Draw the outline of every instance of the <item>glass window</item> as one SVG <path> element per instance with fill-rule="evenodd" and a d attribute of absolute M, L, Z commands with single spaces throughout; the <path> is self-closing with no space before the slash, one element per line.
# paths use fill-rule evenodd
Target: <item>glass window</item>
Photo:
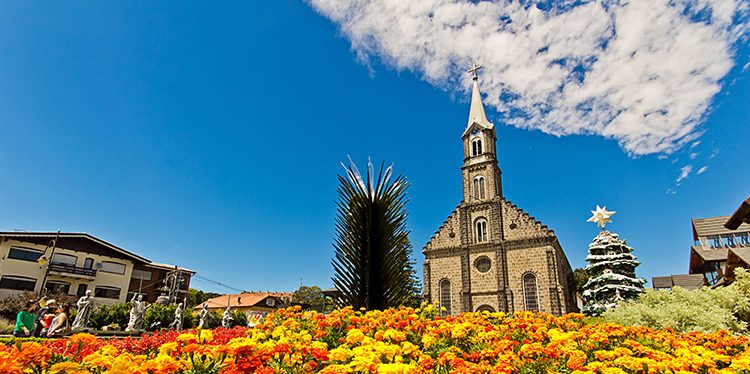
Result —
<path fill-rule="evenodd" d="M 124 264 L 113 262 L 106 261 L 102 261 L 101 264 L 101 268 L 100 266 L 99 271 L 118 274 L 124 274 L 125 272 L 126 267 Z"/>
<path fill-rule="evenodd" d="M 481 155 L 483 152 L 482 147 L 482 143 L 481 139 L 476 139 L 472 141 L 472 156 L 474 156 Z"/>
<path fill-rule="evenodd" d="M 17 247 L 11 247 L 10 251 L 7 258 L 36 262 L 43 255 L 43 251 L 38 250 L 29 248 Z"/>
<path fill-rule="evenodd" d="M 19 276 L 14 276 L 4 275 L 0 280 L 0 288 L 7 289 L 17 290 L 34 291 L 36 282 L 36 279 L 27 277 Z"/>
<path fill-rule="evenodd" d="M 489 257 L 485 256 L 481 256 L 475 260 L 475 266 L 478 271 L 482 273 L 485 273 L 489 271 L 491 267 L 491 261 Z"/>
<path fill-rule="evenodd" d="M 747 233 L 738 233 L 737 236 L 738 244 L 744 246 L 750 246 L 750 235 Z"/>
<path fill-rule="evenodd" d="M 87 285 L 85 284 L 79 284 L 77 289 L 76 296 L 81 297 L 79 296 L 83 296 L 86 293 L 87 289 Z"/>
<path fill-rule="evenodd" d="M 523 289 L 524 293 L 525 309 L 534 311 L 539 310 L 539 305 L 538 301 L 537 288 L 536 275 L 528 273 L 523 276 Z"/>
<path fill-rule="evenodd" d="M 61 281 L 53 281 L 51 280 L 46 282 L 45 288 L 46 288 L 48 292 L 53 293 L 63 293 L 67 294 L 69 292 L 70 288 L 70 283 Z"/>
<path fill-rule="evenodd" d="M 446 279 L 442 279 L 439 284 L 440 291 L 439 300 L 442 315 L 451 315 L 451 298 L 450 281 Z M 442 311 L 442 307 L 446 309 L 445 311 Z"/>
<path fill-rule="evenodd" d="M 100 286 L 96 286 L 94 292 L 94 296 L 96 297 L 107 298 L 118 299 L 120 295 L 120 290 L 119 288 Z"/>
<path fill-rule="evenodd" d="M 86 269 L 91 269 L 93 268 L 94 260 L 91 258 L 86 258 L 84 262 L 84 266 L 82 266 Z"/>
<path fill-rule="evenodd" d="M 75 266 L 77 261 L 77 257 L 72 255 L 60 253 L 55 253 L 52 258 L 51 263 L 66 265 L 71 266 Z"/>
<path fill-rule="evenodd" d="M 482 242 L 487 241 L 487 224 L 486 220 L 482 219 L 481 219 L 476 222 L 476 238 L 477 242 Z"/>
<path fill-rule="evenodd" d="M 473 187 L 473 196 L 476 200 L 480 200 L 485 198 L 485 180 L 483 176 L 478 176 L 474 178 Z"/>
<path fill-rule="evenodd" d="M 132 275 L 132 279 L 150 281 L 152 275 L 151 271 L 142 270 L 138 269 L 134 269 Z"/>
<path fill-rule="evenodd" d="M 721 244 L 719 236 L 709 236 L 711 237 L 707 237 L 709 244 L 711 248 L 720 248 L 721 246 Z"/>

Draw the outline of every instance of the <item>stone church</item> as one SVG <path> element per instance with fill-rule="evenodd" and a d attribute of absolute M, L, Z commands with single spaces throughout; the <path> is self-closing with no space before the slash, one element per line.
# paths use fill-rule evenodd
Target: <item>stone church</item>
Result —
<path fill-rule="evenodd" d="M 454 315 L 464 312 L 487 310 L 509 312 L 528 310 L 540 311 L 558 315 L 576 311 L 572 271 L 566 256 L 553 231 L 507 199 L 502 190 L 501 171 L 498 165 L 495 128 L 485 115 L 476 71 L 479 67 L 475 65 L 473 69 L 473 89 L 468 124 L 462 135 L 464 150 L 464 160 L 462 168 L 463 199 L 424 247 L 424 283 L 426 300 L 437 303 L 446 310 L 443 314 Z"/>

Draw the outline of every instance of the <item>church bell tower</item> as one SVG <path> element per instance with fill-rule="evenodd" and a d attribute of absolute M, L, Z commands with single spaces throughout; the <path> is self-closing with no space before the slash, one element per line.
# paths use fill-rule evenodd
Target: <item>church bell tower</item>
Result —
<path fill-rule="evenodd" d="M 472 73 L 473 87 L 468 123 L 466 128 L 462 135 L 464 146 L 464 163 L 462 167 L 463 181 L 463 201 L 467 204 L 471 204 L 494 200 L 502 196 L 501 172 L 498 166 L 496 143 L 497 139 L 494 126 L 486 117 L 479 88 L 477 71 L 482 67 L 476 64 L 467 72 Z"/>

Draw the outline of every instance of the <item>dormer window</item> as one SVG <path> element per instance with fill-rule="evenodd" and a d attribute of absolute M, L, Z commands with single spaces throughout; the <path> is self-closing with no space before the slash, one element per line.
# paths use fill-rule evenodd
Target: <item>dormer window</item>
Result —
<path fill-rule="evenodd" d="M 472 156 L 477 156 L 482 154 L 483 152 L 482 147 L 482 143 L 481 139 L 476 139 L 472 141 Z"/>

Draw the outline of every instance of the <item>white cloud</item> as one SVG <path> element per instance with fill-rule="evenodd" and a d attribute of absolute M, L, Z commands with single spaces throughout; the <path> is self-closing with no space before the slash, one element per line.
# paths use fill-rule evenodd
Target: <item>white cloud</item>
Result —
<path fill-rule="evenodd" d="M 575 5 L 570 1 L 557 2 L 550 10 L 524 2 L 471 2 L 460 0 L 307 0 L 315 9 L 338 24 L 361 60 L 376 58 L 395 68 L 416 71 L 427 81 L 448 90 L 460 89 L 468 92 L 469 76 L 462 73 L 473 59 L 485 66 L 481 78 L 482 90 L 489 95 L 484 101 L 499 111 L 501 121 L 522 128 L 538 129 L 554 135 L 595 134 L 616 139 L 629 154 L 670 153 L 700 136 L 699 126 L 715 94 L 720 91 L 722 80 L 733 66 L 735 45 L 749 30 L 748 4 L 743 0 L 634 0 L 626 2 L 606 0 Z"/>
<path fill-rule="evenodd" d="M 707 172 L 708 166 L 702 166 L 701 169 L 700 167 L 696 173 L 696 175 L 698 175 L 703 174 L 706 170 Z"/>
<path fill-rule="evenodd" d="M 680 169 L 680 174 L 676 180 L 676 182 L 679 185 L 680 182 L 688 178 L 688 177 L 692 171 L 693 167 L 692 165 L 686 165 Z"/>

